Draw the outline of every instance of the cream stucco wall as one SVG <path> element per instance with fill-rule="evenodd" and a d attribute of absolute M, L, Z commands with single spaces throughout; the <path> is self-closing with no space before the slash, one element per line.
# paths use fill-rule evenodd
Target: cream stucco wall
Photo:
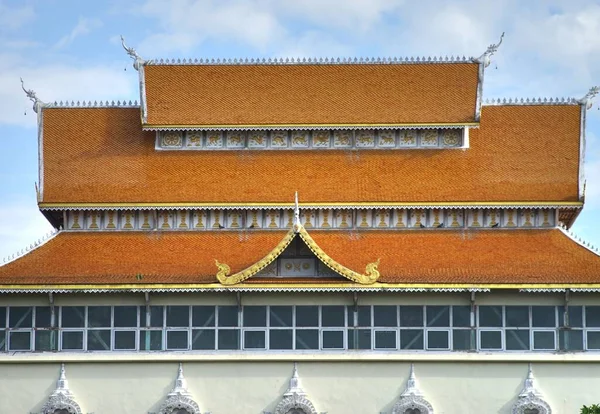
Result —
<path fill-rule="evenodd" d="M 405 385 L 409 370 L 409 362 L 313 362 L 305 361 L 298 364 L 302 386 L 319 412 L 369 414 L 389 413 Z M 414 365 L 420 387 L 438 414 L 495 413 L 508 414 L 523 384 L 527 371 L 527 363 L 436 363 L 420 362 Z M 165 396 L 171 390 L 178 367 L 177 363 L 144 362 L 140 363 L 67 363 L 66 370 L 71 389 L 85 413 L 144 413 L 157 411 Z M 188 387 L 203 412 L 230 414 L 234 413 L 261 414 L 265 411 L 273 411 L 287 387 L 292 368 L 292 362 L 188 362 L 183 365 Z M 600 364 L 560 363 L 535 363 L 533 367 L 539 388 L 553 408 L 554 413 L 577 413 L 582 405 L 600 401 Z M 38 411 L 54 388 L 59 369 L 59 363 L 35 364 L 6 364 L 1 366 L 0 391 L 0 413 L 26 413 Z"/>

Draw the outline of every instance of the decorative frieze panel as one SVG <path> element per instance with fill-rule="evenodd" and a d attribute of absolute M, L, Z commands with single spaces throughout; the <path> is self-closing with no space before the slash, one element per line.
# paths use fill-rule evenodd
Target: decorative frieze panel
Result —
<path fill-rule="evenodd" d="M 319 129 L 315 130 L 266 130 L 244 131 L 235 130 L 225 131 L 158 131 L 156 137 L 156 149 L 163 150 L 237 150 L 246 148 L 256 150 L 277 149 L 369 149 L 462 148 L 464 140 L 464 129 L 460 128 L 448 129 L 424 128 L 426 129 L 338 130 Z"/>
<path fill-rule="evenodd" d="M 300 210 L 300 220 L 304 227 L 310 229 L 336 230 L 351 229 L 403 229 L 414 230 L 418 229 L 493 228 L 552 228 L 557 225 L 555 209 L 428 209 L 422 208 L 402 209 L 380 208 L 350 209 L 315 208 Z M 293 224 L 294 214 L 292 209 L 256 209 L 252 210 L 230 209 L 214 209 L 208 210 L 183 209 L 179 210 L 130 210 L 86 211 L 74 210 L 66 212 L 67 230 L 175 230 L 179 231 L 194 230 L 231 230 L 254 229 L 281 230 L 289 229 Z"/>

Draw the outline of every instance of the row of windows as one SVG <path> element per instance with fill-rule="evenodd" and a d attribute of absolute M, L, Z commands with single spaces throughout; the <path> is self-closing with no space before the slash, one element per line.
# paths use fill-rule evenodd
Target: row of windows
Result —
<path fill-rule="evenodd" d="M 0 351 L 68 351 L 81 350 L 94 351 L 127 350 L 157 351 L 162 350 L 258 350 L 426 350 L 485 351 L 502 350 L 567 351 L 600 350 L 600 306 L 570 306 L 566 312 L 564 307 L 550 306 L 453 306 L 376 305 L 362 306 L 325 305 L 318 306 L 176 306 L 75 306 L 49 307 L 0 307 Z"/>

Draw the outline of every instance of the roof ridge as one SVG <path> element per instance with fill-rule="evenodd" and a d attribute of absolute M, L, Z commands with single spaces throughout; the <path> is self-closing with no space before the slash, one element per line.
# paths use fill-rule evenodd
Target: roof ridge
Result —
<path fill-rule="evenodd" d="M 428 63 L 432 64 L 449 63 L 477 63 L 475 57 L 457 56 L 450 56 L 421 56 L 403 57 L 347 57 L 338 58 L 331 57 L 319 58 L 315 57 L 291 58 L 287 57 L 273 58 L 206 58 L 194 59 L 190 58 L 154 59 L 145 61 L 143 65 L 254 65 L 316 65 L 355 64 L 409 64 Z"/>
<path fill-rule="evenodd" d="M 484 105 L 560 105 L 567 104 L 576 105 L 581 104 L 578 99 L 571 97 L 554 97 L 547 98 L 547 97 L 542 98 L 540 97 L 524 98 L 491 98 L 485 100 Z"/>
<path fill-rule="evenodd" d="M 59 234 L 63 232 L 62 228 L 59 230 L 53 229 L 48 233 L 44 235 L 32 244 L 20 250 L 15 253 L 4 258 L 3 258 L 0 268 L 24 256 L 43 245 L 55 237 Z"/>
<path fill-rule="evenodd" d="M 66 108 L 74 107 L 78 108 L 89 107 L 93 108 L 120 107 L 139 108 L 139 104 L 137 100 L 132 101 L 122 100 L 124 101 L 117 100 L 116 102 L 113 100 L 99 101 L 95 100 L 92 102 L 91 100 L 87 101 L 72 101 L 74 100 L 68 101 L 56 101 L 49 103 L 45 103 L 42 107 L 49 108 L 47 107 Z"/>
<path fill-rule="evenodd" d="M 600 251 L 598 247 L 594 246 L 590 243 L 585 241 L 580 237 L 576 235 L 573 231 L 569 230 L 564 224 L 559 224 L 558 229 L 573 241 L 586 249 L 596 255 L 600 257 Z"/>

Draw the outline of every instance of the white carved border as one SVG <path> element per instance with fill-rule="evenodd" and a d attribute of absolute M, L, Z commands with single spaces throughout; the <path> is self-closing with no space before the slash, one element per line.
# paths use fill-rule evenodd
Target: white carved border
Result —
<path fill-rule="evenodd" d="M 187 388 L 187 382 L 183 374 L 183 366 L 180 362 L 177 376 L 173 390 L 167 395 L 167 397 L 159 409 L 158 414 L 172 414 L 173 411 L 177 409 L 184 409 L 191 414 L 201 414 L 199 406 L 193 399 Z"/>
<path fill-rule="evenodd" d="M 525 380 L 523 389 L 519 395 L 517 401 L 513 407 L 512 414 L 526 414 L 526 410 L 533 409 L 537 409 L 540 414 L 551 414 L 552 410 L 549 404 L 544 400 L 541 392 L 535 388 L 534 379 L 531 362 L 529 365 L 527 378 Z"/>
<path fill-rule="evenodd" d="M 301 387 L 300 385 L 300 381 L 297 369 L 297 364 L 295 361 L 294 365 L 292 377 L 291 376 L 288 389 L 284 394 L 283 398 L 276 407 L 274 414 L 286 414 L 293 409 L 300 409 L 306 414 L 318 414 L 312 402 L 308 399 L 307 395 Z"/>
<path fill-rule="evenodd" d="M 422 392 L 418 387 L 414 370 L 414 364 L 411 364 L 409 376 L 405 390 L 401 395 L 399 399 L 394 406 L 392 410 L 392 414 L 405 414 L 405 411 L 409 409 L 418 409 L 421 414 L 434 414 L 433 406 L 426 400 Z"/>
<path fill-rule="evenodd" d="M 61 366 L 60 373 L 56 388 L 54 392 L 50 396 L 42 408 L 41 414 L 53 414 L 58 410 L 66 410 L 70 414 L 82 414 L 82 411 L 79 405 L 75 400 L 73 395 L 69 389 L 68 382 L 66 378 L 64 362 Z"/>

